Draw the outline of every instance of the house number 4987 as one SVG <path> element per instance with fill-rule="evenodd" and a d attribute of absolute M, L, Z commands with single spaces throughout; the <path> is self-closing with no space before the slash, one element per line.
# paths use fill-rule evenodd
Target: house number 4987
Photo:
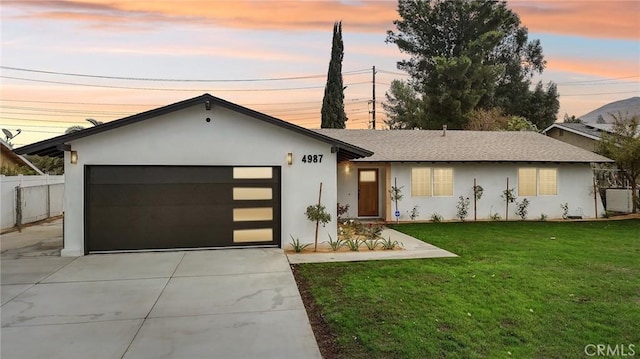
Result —
<path fill-rule="evenodd" d="M 318 154 L 314 155 L 303 155 L 301 161 L 304 163 L 321 163 L 322 161 L 323 156 L 322 154 L 316 155 Z"/>

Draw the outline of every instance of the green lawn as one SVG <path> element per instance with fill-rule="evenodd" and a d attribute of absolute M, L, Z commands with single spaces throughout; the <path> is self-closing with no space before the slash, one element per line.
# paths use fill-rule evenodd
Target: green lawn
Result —
<path fill-rule="evenodd" d="M 636 356 L 640 351 L 640 220 L 587 222 L 490 222 L 393 225 L 393 228 L 460 255 L 454 258 L 313 264 L 300 265 L 300 271 L 331 329 L 337 336 L 342 358 L 585 358 L 584 347 L 588 344 L 634 344 Z"/>

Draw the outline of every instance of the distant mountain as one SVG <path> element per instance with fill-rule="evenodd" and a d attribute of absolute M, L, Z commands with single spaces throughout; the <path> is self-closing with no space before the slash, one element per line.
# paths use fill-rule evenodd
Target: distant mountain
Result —
<path fill-rule="evenodd" d="M 599 115 L 601 114 L 606 123 L 611 123 L 614 121 L 610 114 L 611 113 L 617 115 L 619 111 L 624 116 L 628 115 L 632 116 L 636 115 L 640 116 L 640 97 L 633 97 L 626 99 L 612 102 L 596 109 L 584 115 L 579 117 L 584 123 L 596 123 Z"/>

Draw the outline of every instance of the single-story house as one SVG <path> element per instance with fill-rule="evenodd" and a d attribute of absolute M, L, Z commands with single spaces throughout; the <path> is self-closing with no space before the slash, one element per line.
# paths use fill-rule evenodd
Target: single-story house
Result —
<path fill-rule="evenodd" d="M 595 152 L 603 133 L 611 133 L 613 130 L 613 124 L 579 123 L 554 123 L 545 129 L 542 133 L 552 138 L 562 141 L 589 151 Z"/>
<path fill-rule="evenodd" d="M 436 211 L 448 220 L 455 217 L 458 196 L 470 196 L 474 178 L 485 191 L 478 204 L 479 218 L 487 218 L 492 211 L 504 216 L 504 201 L 500 198 L 508 177 L 517 197 L 530 199 L 530 219 L 544 213 L 551 218 L 562 216 L 560 203 L 568 203 L 570 210 L 585 217 L 593 217 L 602 210 L 600 201 L 592 193 L 591 162 L 611 162 L 606 158 L 535 133 L 514 132 L 329 130 L 309 130 L 209 95 L 205 95 L 19 148 L 17 153 L 64 156 L 66 185 L 65 197 L 64 256 L 78 256 L 95 252 L 261 246 L 285 247 L 293 237 L 304 242 L 312 241 L 315 226 L 304 215 L 307 206 L 316 204 L 322 182 L 322 203 L 332 215 L 332 221 L 321 228 L 321 240 L 337 236 L 336 209 L 338 203 L 350 205 L 350 216 L 394 220 L 396 206 L 390 202 L 388 192 L 393 184 L 402 189 L 404 197 L 399 203 L 400 220 L 408 220 L 408 210 L 419 205 L 420 220 L 427 220 Z"/>
<path fill-rule="evenodd" d="M 21 155 L 14 153 L 12 147 L 8 143 L 1 139 L 0 140 L 0 168 L 4 168 L 10 171 L 18 171 L 22 167 L 26 168 L 32 172 L 37 175 L 45 175 L 42 171 Z"/>

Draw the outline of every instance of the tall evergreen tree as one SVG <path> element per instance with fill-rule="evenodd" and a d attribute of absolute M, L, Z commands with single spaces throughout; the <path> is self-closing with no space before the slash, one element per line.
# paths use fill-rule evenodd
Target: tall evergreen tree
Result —
<path fill-rule="evenodd" d="M 344 108 L 344 90 L 342 74 L 342 64 L 344 49 L 342 37 L 342 29 L 341 22 L 335 22 L 333 30 L 333 40 L 331 56 L 327 77 L 327 82 L 325 88 L 322 108 L 321 113 L 321 128 L 345 128 L 347 117 Z"/>
<path fill-rule="evenodd" d="M 540 82 L 534 89 L 530 89 L 532 77 L 542 72 L 546 65 L 539 40 L 528 40 L 528 29 L 521 25 L 518 15 L 508 8 L 505 0 L 398 0 L 399 20 L 394 21 L 398 31 L 387 31 L 387 42 L 396 44 L 400 51 L 411 57 L 398 63 L 398 68 L 407 71 L 411 75 L 410 83 L 426 104 L 427 110 L 419 122 L 423 128 L 438 128 L 445 124 L 452 128 L 464 128 L 472 111 L 476 109 L 501 108 L 507 115 L 524 117 L 539 128 L 543 128 L 554 121 L 559 106 L 556 85 L 551 83 L 545 87 Z"/>

